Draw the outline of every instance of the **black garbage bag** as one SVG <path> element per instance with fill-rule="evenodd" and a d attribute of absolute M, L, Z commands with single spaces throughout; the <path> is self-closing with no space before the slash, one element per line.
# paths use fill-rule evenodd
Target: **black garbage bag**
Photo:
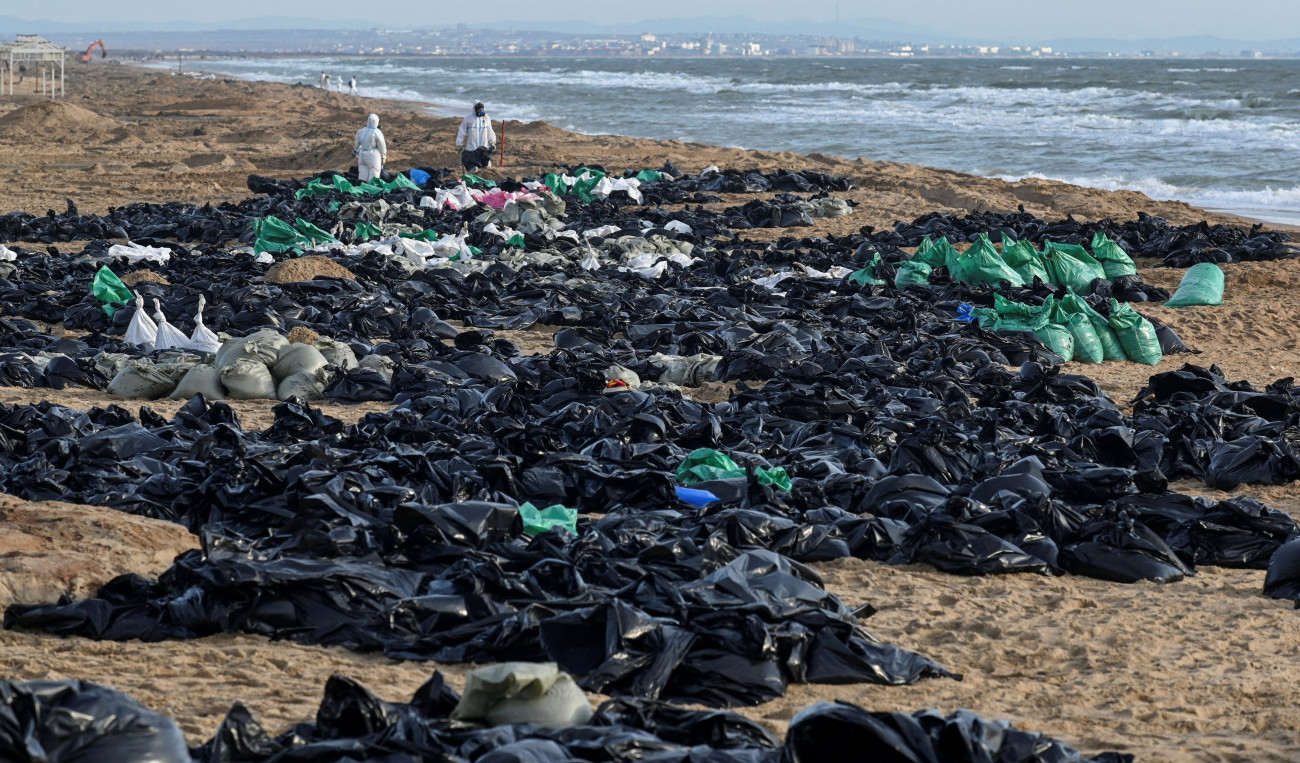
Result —
<path fill-rule="evenodd" d="M 790 763 L 855 763 L 859 761 L 879 761 L 891 763 L 974 763 L 978 761 L 995 761 L 999 763 L 1042 763 L 1046 761 L 1085 763 L 1130 763 L 1134 756 L 1111 752 L 1086 758 L 1064 743 L 1036 733 L 1020 731 L 1004 721 L 991 723 L 967 710 L 960 710 L 946 717 L 934 711 L 925 711 L 910 715 L 899 713 L 871 712 L 845 702 L 815 704 L 798 713 L 792 720 L 786 736 L 784 759 Z"/>
<path fill-rule="evenodd" d="M 1058 558 L 1059 565 L 1068 572 L 1122 583 L 1133 583 L 1143 581 L 1162 583 L 1176 582 L 1194 573 L 1158 535 L 1143 524 L 1128 517 L 1117 519 L 1096 519 L 1083 526 L 1076 532 L 1080 539 L 1061 546 Z"/>
<path fill-rule="evenodd" d="M 115 690 L 78 680 L 16 682 L 0 678 L 0 759 L 17 763 L 187 763 L 191 760 L 184 734 L 173 720 L 148 709 Z"/>
<path fill-rule="evenodd" d="M 1280 599 L 1293 599 L 1300 603 L 1300 537 L 1287 542 L 1276 551 L 1269 562 L 1263 590 L 1265 596 Z"/>

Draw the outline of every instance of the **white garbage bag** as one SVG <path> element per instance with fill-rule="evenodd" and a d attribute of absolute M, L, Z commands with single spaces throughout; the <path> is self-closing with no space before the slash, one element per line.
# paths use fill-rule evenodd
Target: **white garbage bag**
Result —
<path fill-rule="evenodd" d="M 179 329 L 168 323 L 161 309 L 159 300 L 154 299 L 154 319 L 157 325 L 157 333 L 153 349 L 158 350 L 183 349 L 189 348 L 189 338 Z"/>
<path fill-rule="evenodd" d="M 136 312 L 131 321 L 125 334 L 125 341 L 143 348 L 146 352 L 151 351 L 154 347 L 157 336 L 157 324 L 149 317 L 145 308 L 143 297 L 137 293 L 135 297 Z"/>
<path fill-rule="evenodd" d="M 108 255 L 112 257 L 121 257 L 127 260 L 132 265 L 142 261 L 147 261 L 164 264 L 169 260 L 172 254 L 170 249 L 163 247 L 149 247 L 131 242 L 126 245 L 115 244 L 109 248 Z"/>
<path fill-rule="evenodd" d="M 196 326 L 189 339 L 189 348 L 205 353 L 215 353 L 220 349 L 221 343 L 216 334 L 206 327 L 203 321 L 203 313 L 206 303 L 205 297 L 200 295 L 195 319 Z"/>

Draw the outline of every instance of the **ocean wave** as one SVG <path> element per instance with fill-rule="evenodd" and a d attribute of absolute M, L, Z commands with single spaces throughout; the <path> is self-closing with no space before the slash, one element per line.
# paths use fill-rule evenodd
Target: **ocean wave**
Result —
<path fill-rule="evenodd" d="M 1023 174 L 997 174 L 991 176 L 1010 182 L 1031 179 L 1053 180 L 1108 191 L 1126 190 L 1140 192 L 1157 201 L 1183 201 L 1200 207 L 1229 211 L 1300 213 L 1300 186 L 1277 188 L 1267 187 L 1255 190 L 1227 189 L 1176 185 L 1153 176 L 1134 178 L 1109 174 L 1069 177 L 1032 172 Z"/>

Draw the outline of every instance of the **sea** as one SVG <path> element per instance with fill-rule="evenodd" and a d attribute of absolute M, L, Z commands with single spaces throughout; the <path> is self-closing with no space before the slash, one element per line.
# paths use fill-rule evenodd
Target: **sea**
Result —
<path fill-rule="evenodd" d="M 187 67 L 240 78 L 315 85 L 323 68 L 333 77 L 357 78 L 361 94 L 426 102 L 436 114 L 463 114 L 476 99 L 484 101 L 493 119 L 542 120 L 572 131 L 688 141 L 749 149 L 786 150 L 920 164 L 1004 179 L 1047 178 L 1108 190 L 1126 189 L 1273 222 L 1300 225 L 1300 60 L 1080 59 L 672 58 L 326 58 L 312 57 L 187 61 Z"/>

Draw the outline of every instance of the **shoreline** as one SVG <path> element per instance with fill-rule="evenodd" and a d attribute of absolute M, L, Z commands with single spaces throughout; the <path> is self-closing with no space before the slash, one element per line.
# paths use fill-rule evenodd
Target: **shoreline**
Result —
<path fill-rule="evenodd" d="M 1118 188 L 1104 184 L 1077 184 L 1078 180 L 1090 179 L 1062 177 L 1060 173 L 1048 173 L 1031 170 L 1022 173 L 987 175 L 960 167 L 929 164 L 922 166 L 990 179 L 1006 180 L 1010 182 L 1032 178 L 1045 179 L 1100 191 L 1120 190 L 1146 194 L 1156 201 L 1181 202 L 1217 213 L 1290 229 L 1300 226 L 1300 209 L 1274 209 L 1248 205 L 1239 207 L 1200 203 L 1194 198 L 1155 196 L 1143 184 L 1147 181 L 1134 181 L 1127 186 Z M 421 60 L 477 60 L 477 56 L 418 54 L 387 55 L 314 53 L 310 54 L 270 54 L 214 56 L 214 61 L 311 60 L 340 59 L 362 61 L 385 61 L 394 59 Z M 459 110 L 408 88 L 409 96 L 403 95 L 400 88 L 393 86 L 398 91 L 377 96 L 359 96 L 424 104 L 428 113 L 436 117 L 460 117 Z M 246 81 L 314 87 L 311 81 L 260 78 L 246 74 L 204 69 L 203 64 L 209 59 L 196 59 L 197 65 L 186 71 L 199 71 L 221 77 L 230 77 Z M 1213 201 L 1218 195 L 1253 194 L 1256 190 L 1203 188 L 1208 201 Z M 654 136 L 588 132 L 572 129 L 578 134 L 596 136 L 617 136 L 637 140 L 665 140 Z M 793 152 L 808 154 L 820 152 L 778 148 L 757 148 L 750 146 L 724 146 L 717 143 L 718 148 L 731 147 L 746 151 Z M 152 63 L 138 61 L 123 63 L 166 72 L 168 65 L 163 61 Z M 538 56 L 537 60 L 583 60 L 585 56 Z M 839 154 L 826 154 L 845 161 L 853 161 L 852 157 Z M 865 160 L 894 161 L 859 157 Z M 1194 59 L 1169 59 L 1176 61 L 1190 61 Z M 521 122 L 527 124 L 546 119 Z"/>

